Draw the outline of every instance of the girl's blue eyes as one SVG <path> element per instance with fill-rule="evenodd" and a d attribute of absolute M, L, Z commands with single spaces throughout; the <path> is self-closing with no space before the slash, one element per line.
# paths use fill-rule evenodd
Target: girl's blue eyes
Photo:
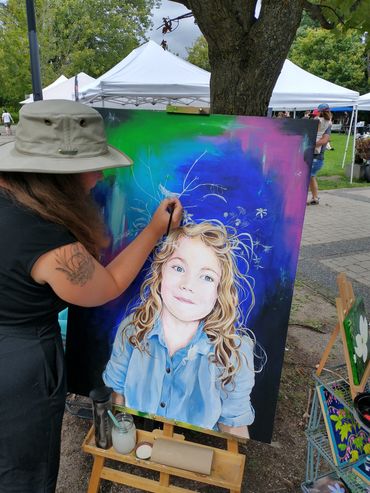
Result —
<path fill-rule="evenodd" d="M 214 282 L 214 279 L 211 277 L 207 275 L 205 275 L 201 277 L 205 278 L 203 279 L 206 280 L 208 282 Z"/>
<path fill-rule="evenodd" d="M 185 272 L 185 270 L 182 266 L 176 265 L 175 265 L 171 267 L 175 272 L 181 273 Z M 207 275 L 203 275 L 199 277 L 207 282 L 214 282 L 214 280 L 211 276 Z"/>

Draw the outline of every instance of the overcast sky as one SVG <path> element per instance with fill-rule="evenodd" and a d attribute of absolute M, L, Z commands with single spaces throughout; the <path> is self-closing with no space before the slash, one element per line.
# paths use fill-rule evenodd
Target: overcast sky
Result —
<path fill-rule="evenodd" d="M 164 37 L 167 41 L 170 51 L 185 58 L 187 57 L 187 52 L 186 48 L 191 47 L 195 40 L 199 37 L 201 33 L 194 21 L 193 17 L 181 20 L 178 28 L 174 31 L 163 36 L 161 29 L 156 29 L 163 23 L 162 18 L 165 17 L 170 17 L 171 19 L 189 12 L 183 5 L 167 0 L 162 0 L 160 8 L 152 9 L 153 18 L 152 18 L 154 25 L 152 31 L 148 35 L 149 38 L 160 44 Z"/>

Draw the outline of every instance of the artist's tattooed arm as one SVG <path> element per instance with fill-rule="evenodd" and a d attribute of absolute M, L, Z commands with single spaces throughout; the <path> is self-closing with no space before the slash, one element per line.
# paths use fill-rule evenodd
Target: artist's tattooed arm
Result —
<path fill-rule="evenodd" d="M 57 265 L 56 270 L 63 272 L 71 283 L 82 287 L 90 280 L 92 279 L 95 268 L 93 257 L 78 243 L 73 243 L 70 248 L 60 248 L 55 251 L 55 258 Z"/>

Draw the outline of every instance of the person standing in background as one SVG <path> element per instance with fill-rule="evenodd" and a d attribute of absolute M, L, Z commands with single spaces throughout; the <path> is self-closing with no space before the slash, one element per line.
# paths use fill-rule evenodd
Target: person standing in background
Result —
<path fill-rule="evenodd" d="M 2 121 L 4 125 L 6 135 L 8 136 L 12 135 L 11 130 L 11 123 L 14 123 L 14 121 L 11 115 L 7 110 L 8 109 L 3 109 L 2 117 Z"/>
<path fill-rule="evenodd" d="M 323 125 L 319 125 L 318 134 L 318 141 L 316 139 L 314 156 L 311 170 L 311 174 L 309 187 L 312 196 L 310 200 L 307 201 L 307 205 L 319 205 L 319 199 L 318 192 L 317 173 L 320 171 L 324 164 L 324 153 L 327 145 L 330 139 L 331 131 L 331 125 L 327 124 L 325 129 L 321 135 Z M 319 117 L 320 121 L 331 122 L 332 116 L 328 104 L 323 103 L 318 106 L 317 110 L 314 110 L 313 115 Z"/>

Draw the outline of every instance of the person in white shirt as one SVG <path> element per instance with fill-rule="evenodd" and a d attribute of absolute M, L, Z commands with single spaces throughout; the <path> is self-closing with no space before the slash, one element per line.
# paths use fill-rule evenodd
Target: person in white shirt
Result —
<path fill-rule="evenodd" d="M 9 136 L 12 134 L 11 131 L 11 123 L 14 123 L 14 121 L 10 113 L 5 109 L 3 109 L 2 117 L 2 121 L 4 125 L 6 135 Z"/>

